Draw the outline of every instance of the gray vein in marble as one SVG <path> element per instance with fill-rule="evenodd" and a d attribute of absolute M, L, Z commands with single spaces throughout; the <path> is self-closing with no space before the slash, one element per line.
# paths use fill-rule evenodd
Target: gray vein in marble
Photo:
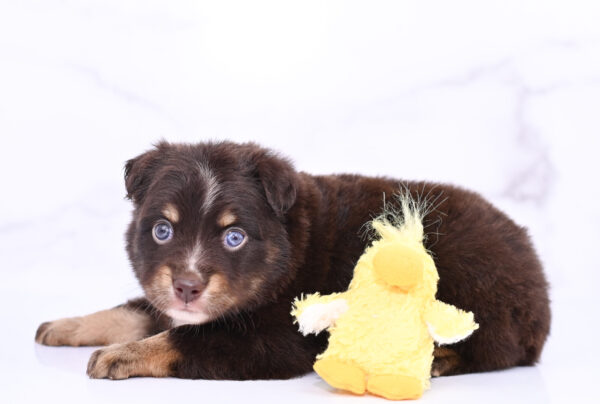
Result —
<path fill-rule="evenodd" d="M 553 92 L 561 86 L 557 85 L 538 89 L 532 89 L 519 83 L 515 84 L 516 96 L 514 116 L 517 131 L 515 140 L 517 148 L 522 150 L 530 158 L 523 162 L 523 165 L 512 172 L 500 196 L 521 202 L 530 201 L 539 206 L 547 202 L 551 190 L 556 181 L 556 170 L 549 154 L 548 147 L 543 141 L 539 132 L 527 118 L 527 108 L 535 99 Z"/>
<path fill-rule="evenodd" d="M 80 74 L 88 78 L 99 88 L 112 94 L 128 103 L 136 106 L 142 109 L 148 110 L 159 114 L 163 116 L 178 127 L 182 126 L 178 120 L 176 119 L 160 105 L 141 96 L 129 90 L 121 88 L 105 79 L 100 72 L 92 68 L 78 64 L 68 63 L 67 67 Z"/>

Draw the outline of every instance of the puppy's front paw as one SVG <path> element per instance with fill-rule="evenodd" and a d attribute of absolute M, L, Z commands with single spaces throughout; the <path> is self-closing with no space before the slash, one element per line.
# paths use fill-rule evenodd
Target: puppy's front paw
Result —
<path fill-rule="evenodd" d="M 454 350 L 444 347 L 435 347 L 433 355 L 434 355 L 434 358 L 431 369 L 431 376 L 434 377 L 449 375 L 455 374 L 459 368 L 461 360 L 459 355 Z"/>
<path fill-rule="evenodd" d="M 132 344 L 117 344 L 95 351 L 90 358 L 87 369 L 87 373 L 90 378 L 124 379 L 134 375 L 134 370 L 140 366 L 136 363 L 142 359 L 136 354 L 136 350 L 131 346 Z"/>
<path fill-rule="evenodd" d="M 178 359 L 178 354 L 169 344 L 165 332 L 140 341 L 113 345 L 95 351 L 90 358 L 87 369 L 87 373 L 90 378 L 106 378 L 117 380 L 137 376 L 165 377 L 173 375 L 173 363 Z"/>
<path fill-rule="evenodd" d="M 44 322 L 38 327 L 35 338 L 35 341 L 43 345 L 56 346 L 79 346 L 80 344 L 77 337 L 81 322 L 80 318 L 77 317 L 73 318 L 67 318 L 49 322 Z"/>

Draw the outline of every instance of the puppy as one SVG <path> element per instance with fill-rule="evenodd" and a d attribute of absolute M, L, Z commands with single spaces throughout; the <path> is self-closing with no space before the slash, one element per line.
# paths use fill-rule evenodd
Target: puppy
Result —
<path fill-rule="evenodd" d="M 285 379 L 310 372 L 316 355 L 327 347 L 327 333 L 303 337 L 289 315 L 293 299 L 304 293 L 328 294 L 345 290 L 351 280 L 353 267 L 369 241 L 363 236 L 364 224 L 382 212 L 384 198 L 390 205 L 400 190 L 430 202 L 431 208 L 423 221 L 428 235 L 426 245 L 434 257 L 440 277 L 437 299 L 475 313 L 480 329 L 464 342 L 434 350 L 433 376 L 486 371 L 536 363 L 540 355 L 550 327 L 548 285 L 526 231 L 474 192 L 447 185 L 348 175 L 315 176 L 297 172 L 287 160 L 255 144 L 205 143 L 194 145 L 161 143 L 151 150 L 127 162 L 125 172 L 126 191 L 135 208 L 126 236 L 129 259 L 146 296 L 111 309 L 85 316 L 44 323 L 37 330 L 36 341 L 46 345 L 110 345 L 93 353 L 86 371 L 90 377 L 118 379 L 141 376 L 218 379 Z"/>

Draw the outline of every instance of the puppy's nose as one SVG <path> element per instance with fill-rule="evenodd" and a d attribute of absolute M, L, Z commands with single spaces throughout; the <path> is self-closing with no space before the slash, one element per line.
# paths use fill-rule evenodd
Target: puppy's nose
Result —
<path fill-rule="evenodd" d="M 195 300 L 200 297 L 204 288 L 203 282 L 199 280 L 183 279 L 175 279 L 173 282 L 173 286 L 176 296 L 185 303 L 189 303 Z"/>

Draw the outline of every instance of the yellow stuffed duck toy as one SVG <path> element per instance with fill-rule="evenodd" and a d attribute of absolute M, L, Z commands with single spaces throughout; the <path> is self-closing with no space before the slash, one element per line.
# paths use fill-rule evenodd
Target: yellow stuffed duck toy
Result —
<path fill-rule="evenodd" d="M 314 369 L 331 386 L 357 394 L 368 392 L 393 400 L 417 399 L 428 389 L 435 341 L 439 344 L 455 343 L 467 337 L 478 327 L 471 312 L 465 312 L 435 299 L 439 277 L 433 260 L 423 245 L 422 209 L 407 194 L 400 197 L 401 214 L 394 215 L 391 223 L 388 219 L 390 212 L 370 222 L 380 238 L 372 243 L 359 259 L 354 270 L 354 276 L 346 292 L 322 296 L 316 293 L 295 301 L 292 313 L 304 335 L 317 334 L 328 328 L 330 333 L 328 349 L 317 357 Z"/>

